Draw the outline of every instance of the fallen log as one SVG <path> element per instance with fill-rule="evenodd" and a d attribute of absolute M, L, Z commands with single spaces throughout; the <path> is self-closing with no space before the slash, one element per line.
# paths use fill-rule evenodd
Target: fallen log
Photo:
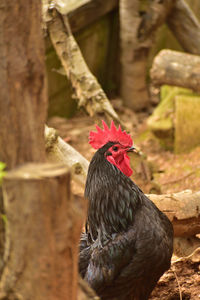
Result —
<path fill-rule="evenodd" d="M 172 223 L 174 228 L 174 236 L 185 237 L 194 236 L 200 233 L 200 192 L 193 192 L 190 190 L 186 190 L 181 192 L 172 194 L 161 195 L 157 195 L 151 194 L 147 196 L 155 203 L 158 208 L 166 214 Z"/>
<path fill-rule="evenodd" d="M 178 86 L 191 89 L 197 92 L 200 92 L 200 56 L 188 54 L 180 52 L 169 50 L 163 50 L 155 57 L 150 73 L 153 85 L 158 86 L 165 84 L 171 85 Z"/>

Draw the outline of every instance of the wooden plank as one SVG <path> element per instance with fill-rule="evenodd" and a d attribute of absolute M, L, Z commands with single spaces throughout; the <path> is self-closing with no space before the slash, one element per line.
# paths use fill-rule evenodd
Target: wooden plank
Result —
<path fill-rule="evenodd" d="M 76 32 L 90 24 L 111 11 L 116 8 L 118 7 L 119 0 L 111 0 L 107 1 L 103 0 L 91 0 L 85 3 L 85 4 L 78 7 L 68 14 L 69 20 L 72 30 L 73 33 Z"/>
<path fill-rule="evenodd" d="M 86 4 L 92 0 L 61 0 L 61 1 L 59 0 L 58 2 L 57 0 L 55 5 L 58 10 L 61 14 L 67 14 Z"/>

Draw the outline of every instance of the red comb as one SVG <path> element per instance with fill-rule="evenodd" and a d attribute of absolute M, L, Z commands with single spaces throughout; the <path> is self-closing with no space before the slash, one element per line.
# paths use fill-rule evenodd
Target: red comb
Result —
<path fill-rule="evenodd" d="M 100 148 L 110 141 L 111 142 L 117 142 L 124 146 L 131 147 L 133 143 L 131 136 L 124 131 L 122 131 L 120 124 L 117 130 L 114 123 L 112 120 L 110 130 L 106 123 L 102 120 L 103 127 L 104 128 L 103 130 L 99 127 L 96 125 L 97 132 L 91 131 L 89 135 L 89 142 L 91 146 L 95 149 L 99 149 Z"/>

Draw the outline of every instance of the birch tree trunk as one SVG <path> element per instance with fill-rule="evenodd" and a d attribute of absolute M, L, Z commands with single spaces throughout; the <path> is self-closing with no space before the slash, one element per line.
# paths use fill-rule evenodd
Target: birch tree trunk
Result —
<path fill-rule="evenodd" d="M 174 0 L 158 1 L 151 1 L 127 0 L 120 0 L 120 34 L 121 56 L 121 95 L 126 105 L 135 110 L 140 110 L 147 107 L 149 102 L 146 79 L 147 65 L 149 51 L 152 45 L 157 28 L 164 23 L 171 9 L 174 4 Z"/>
<path fill-rule="evenodd" d="M 146 84 L 146 69 L 148 52 L 148 48 L 140 46 L 138 42 L 137 35 L 139 26 L 141 20 L 139 16 L 139 1 L 137 0 L 132 1 L 128 0 L 120 0 L 120 34 L 121 56 L 121 95 L 125 104 L 135 110 L 141 109 L 147 106 L 148 100 L 148 96 Z"/>

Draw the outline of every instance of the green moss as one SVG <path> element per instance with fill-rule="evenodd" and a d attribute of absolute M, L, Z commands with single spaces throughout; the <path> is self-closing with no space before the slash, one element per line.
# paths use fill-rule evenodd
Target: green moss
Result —
<path fill-rule="evenodd" d="M 1 217 L 4 223 L 4 225 L 7 225 L 7 216 L 5 214 L 1 214 Z"/>
<path fill-rule="evenodd" d="M 200 97 L 194 96 L 187 96 L 181 95 L 176 97 L 175 101 L 176 103 L 176 111 L 175 115 L 176 119 L 175 134 L 174 148 L 176 153 L 181 153 L 186 152 L 199 145 L 200 145 L 200 129 L 199 131 L 200 123 Z"/>
<path fill-rule="evenodd" d="M 174 87 L 166 85 L 164 85 L 161 89 L 161 100 L 159 104 L 155 109 L 153 113 L 149 118 L 148 121 L 148 125 L 150 129 L 154 134 L 159 139 L 162 146 L 167 149 L 171 149 L 171 151 L 174 147 L 174 132 L 175 124 L 174 126 L 175 104 L 175 100 L 176 96 L 182 95 L 183 96 L 196 97 L 197 94 L 192 92 L 192 90 L 178 87 Z"/>
<path fill-rule="evenodd" d="M 4 169 L 6 168 L 6 164 L 2 162 L 0 162 L 0 185 L 2 182 L 3 177 L 7 174 L 6 173 Z"/>
<path fill-rule="evenodd" d="M 198 94 L 194 92 L 190 89 L 179 87 L 175 86 L 163 85 L 160 90 L 160 98 L 162 102 L 167 96 L 168 96 L 172 93 L 176 94 L 175 95 L 175 96 L 178 95 L 185 95 L 194 96 L 198 96 Z"/>
<path fill-rule="evenodd" d="M 173 128 L 173 119 L 174 105 L 173 101 L 175 94 L 176 96 L 176 91 L 172 90 L 160 103 L 155 109 L 153 113 L 149 118 L 148 121 L 148 125 L 151 131 L 159 138 L 165 138 L 169 139 L 169 137 L 173 138 L 171 133 Z"/>

